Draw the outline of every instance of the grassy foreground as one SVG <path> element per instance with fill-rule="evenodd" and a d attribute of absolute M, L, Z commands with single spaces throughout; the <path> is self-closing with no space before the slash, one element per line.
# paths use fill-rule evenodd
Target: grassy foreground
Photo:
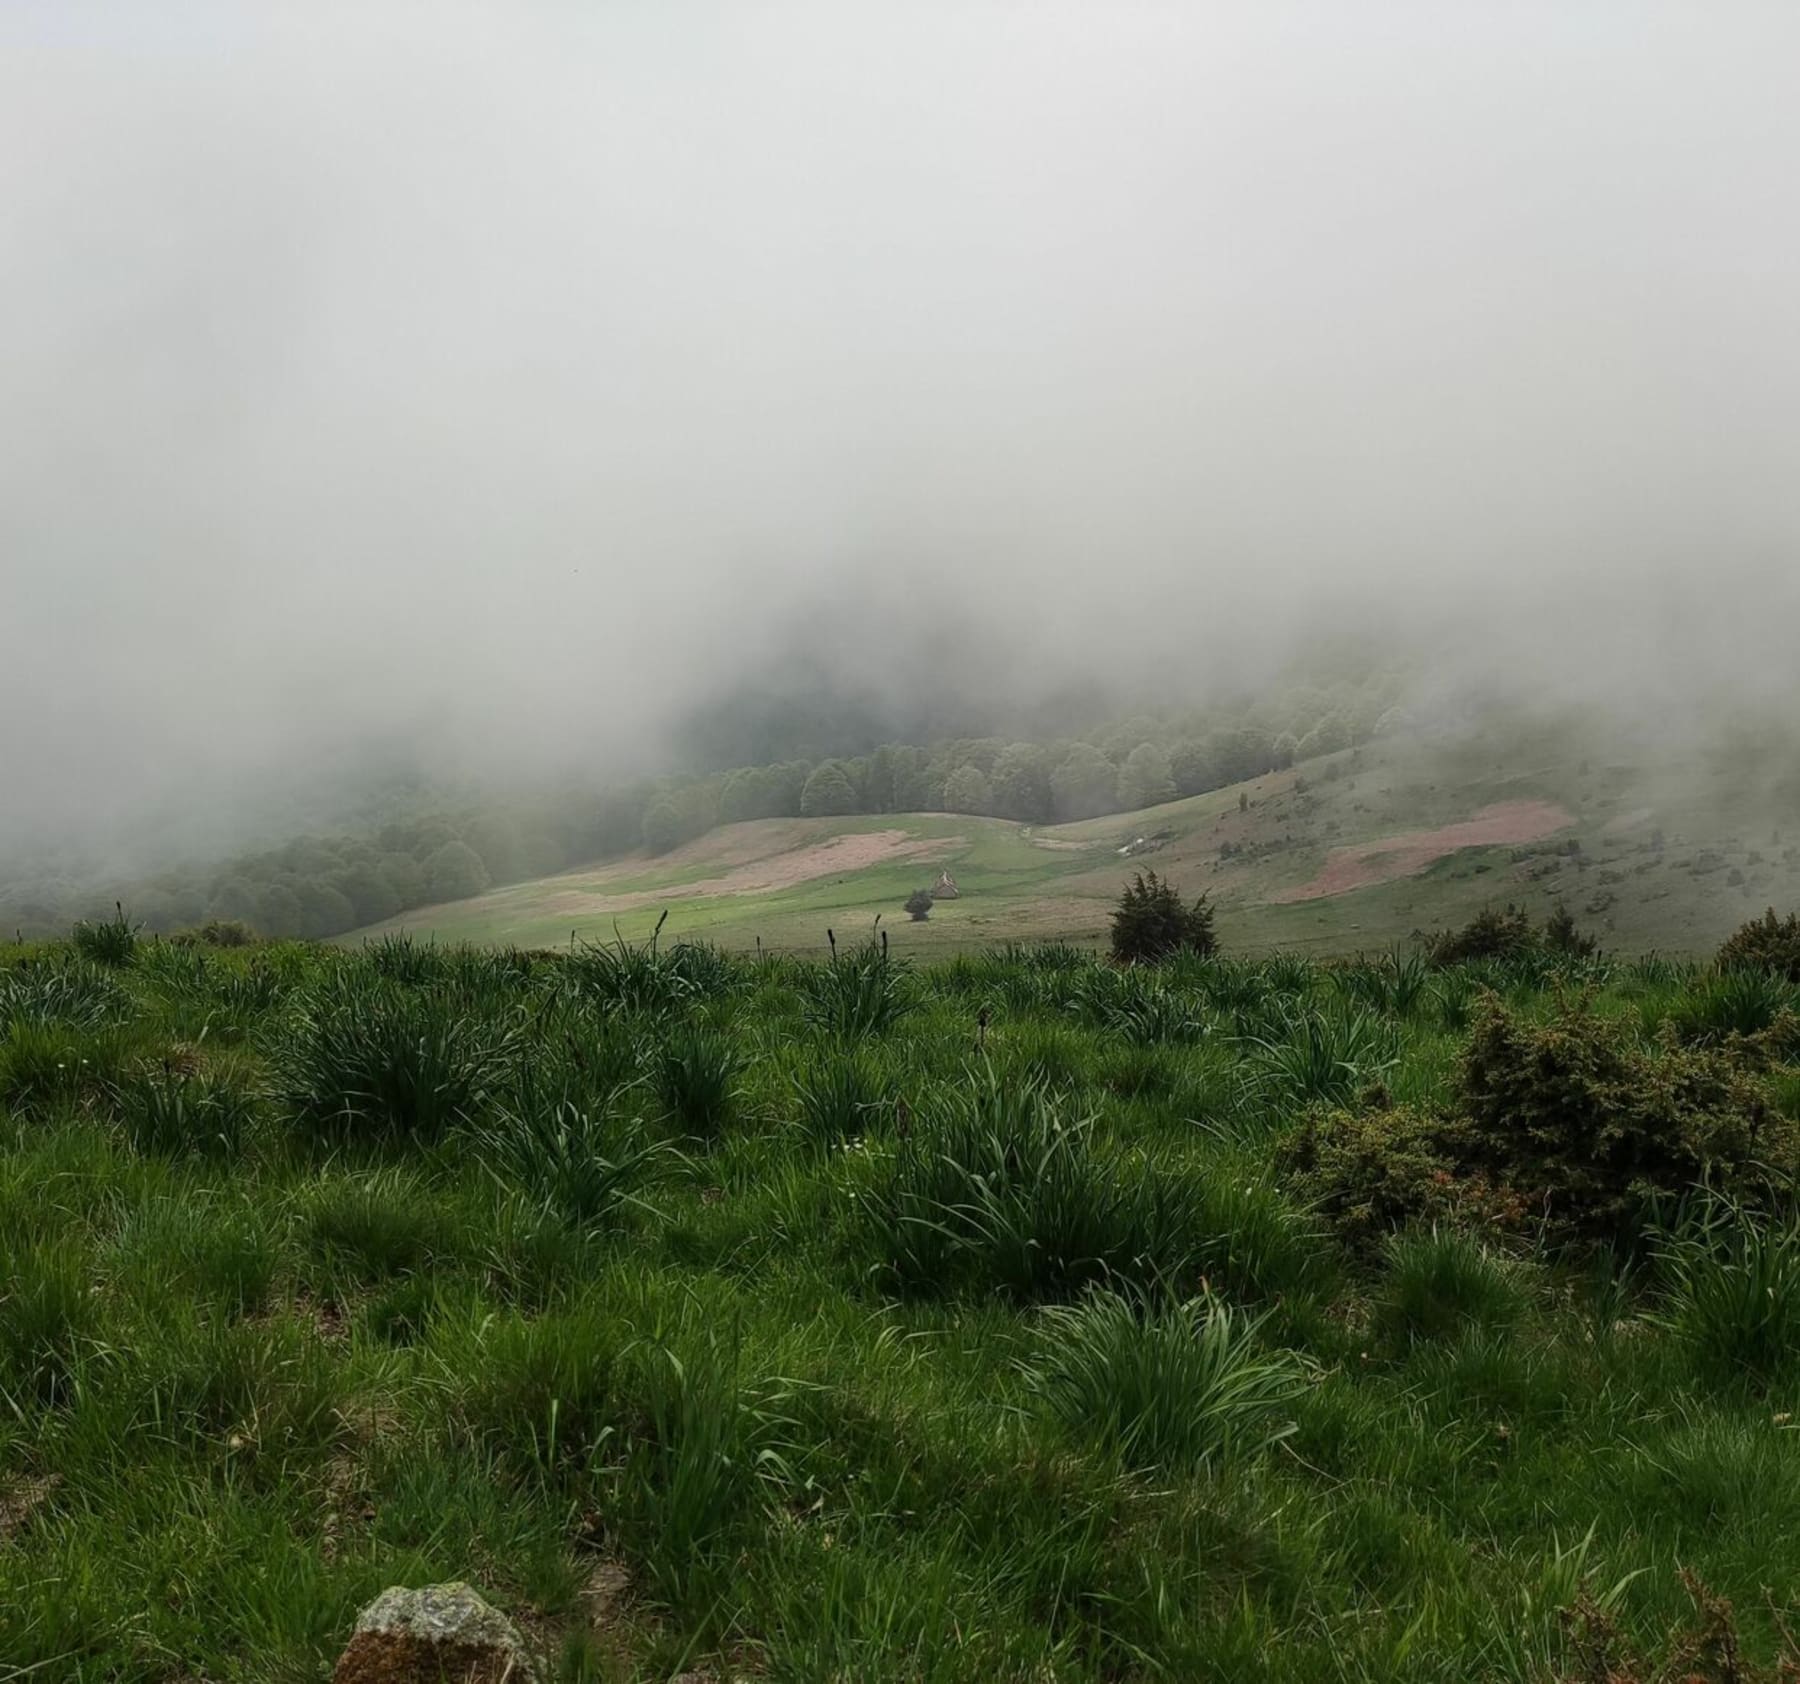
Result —
<path fill-rule="evenodd" d="M 522 1621 L 558 1678 L 956 1679 L 1648 1679 L 1659 1661 L 1719 1679 L 1724 1596 L 1750 1668 L 1772 1660 L 1799 1598 L 1800 1246 L 1779 1190 L 1753 1222 L 1689 1197 L 1575 1242 L 1542 1212 L 1391 1234 L 1336 1220 L 1289 1150 L 1310 1116 L 1404 1116 L 1457 1105 L 1480 1021 L 1564 1038 L 1571 990 L 1619 1056 L 1673 1071 L 1680 1041 L 1741 1060 L 1771 1137 L 1800 1113 L 1800 1078 L 1773 1040 L 1795 991 L 1668 964 L 1546 960 L 1429 972 L 1419 963 L 1206 962 L 1119 973 L 1067 948 L 994 952 L 915 972 L 865 949 L 828 964 L 618 947 L 549 955 L 374 944 L 356 953 L 292 946 L 221 952 L 121 937 L 0 957 L 0 1680 L 321 1680 L 362 1605 L 388 1584 L 469 1577 Z"/>

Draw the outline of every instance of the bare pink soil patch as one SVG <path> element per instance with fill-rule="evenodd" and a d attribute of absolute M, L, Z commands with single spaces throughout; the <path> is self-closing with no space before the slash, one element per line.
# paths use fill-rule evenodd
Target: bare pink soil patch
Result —
<path fill-rule="evenodd" d="M 543 910 L 592 915 L 636 908 L 674 899 L 764 893 L 788 888 L 817 878 L 849 873 L 896 860 L 936 861 L 966 842 L 961 836 L 915 838 L 901 829 L 840 835 L 817 843 L 750 861 L 716 877 L 651 889 L 602 896 L 566 891 L 546 903 Z"/>
<path fill-rule="evenodd" d="M 1330 853 L 1318 874 L 1310 882 L 1270 895 L 1270 904 L 1285 904 L 1335 896 L 1372 885 L 1420 873 L 1441 858 L 1467 847 L 1502 845 L 1521 845 L 1546 838 L 1574 822 L 1563 808 L 1545 801 L 1511 801 L 1488 806 L 1468 819 L 1433 830 L 1410 832 L 1335 849 Z"/>

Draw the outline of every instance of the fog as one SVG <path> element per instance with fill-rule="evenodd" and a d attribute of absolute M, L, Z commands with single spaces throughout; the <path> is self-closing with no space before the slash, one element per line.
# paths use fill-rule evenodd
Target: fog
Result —
<path fill-rule="evenodd" d="M 653 765 L 685 712 L 801 647 L 875 684 L 932 683 L 931 637 L 946 631 L 966 682 L 1023 697 L 1082 680 L 1170 690 L 1249 682 L 1324 632 L 1536 692 L 1682 710 L 1782 704 L 1800 615 L 1800 219 L 1793 215 L 1800 15 L 1791 5 L 1015 4 L 186 4 L 0 5 L 0 834 L 114 824 L 154 804 L 219 802 L 418 745 L 464 771 Z"/>

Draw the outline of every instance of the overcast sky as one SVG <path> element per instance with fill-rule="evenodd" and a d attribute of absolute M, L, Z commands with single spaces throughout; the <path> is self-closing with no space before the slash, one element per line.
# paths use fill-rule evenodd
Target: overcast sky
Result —
<path fill-rule="evenodd" d="M 570 742 L 598 759 L 766 651 L 789 617 L 821 601 L 879 630 L 924 600 L 1023 634 L 1047 667 L 1115 666 L 1134 640 L 1191 651 L 1195 671 L 1352 612 L 1406 637 L 1448 623 L 1490 657 L 1557 668 L 1581 651 L 1637 683 L 1683 645 L 1730 682 L 1789 676 L 1800 607 L 1799 6 L 1563 0 L 1543 5 L 895 3 L 229 4 L 0 0 L 0 801 L 74 819 L 133 794 L 448 718 L 482 752 Z"/>

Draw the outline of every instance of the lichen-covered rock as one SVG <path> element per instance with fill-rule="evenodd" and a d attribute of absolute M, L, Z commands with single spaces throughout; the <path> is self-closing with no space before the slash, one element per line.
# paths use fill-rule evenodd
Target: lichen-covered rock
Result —
<path fill-rule="evenodd" d="M 417 1588 L 395 1587 L 386 1590 L 358 1616 L 351 1640 L 334 1669 L 333 1684 L 537 1684 L 537 1671 L 515 1625 L 467 1584 L 458 1582 Z"/>

